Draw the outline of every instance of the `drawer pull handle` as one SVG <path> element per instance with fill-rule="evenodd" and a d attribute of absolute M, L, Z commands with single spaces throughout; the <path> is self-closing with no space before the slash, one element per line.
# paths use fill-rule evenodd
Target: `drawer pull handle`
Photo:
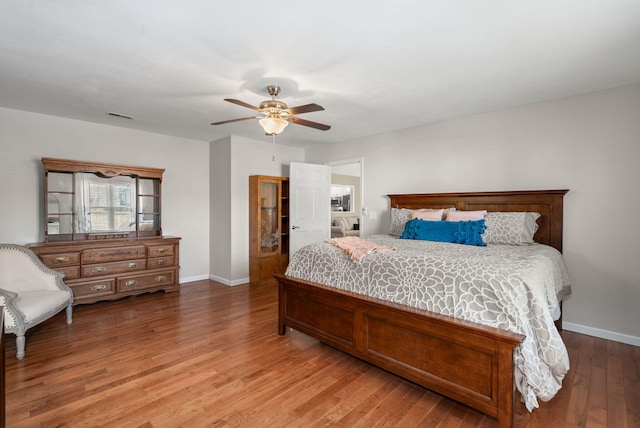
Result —
<path fill-rule="evenodd" d="M 70 258 L 68 257 L 57 257 L 52 260 L 52 263 L 57 264 L 68 262 L 70 261 Z"/>
<path fill-rule="evenodd" d="M 130 263 L 126 266 L 129 268 L 133 268 L 137 267 L 137 263 L 133 262 L 131 263 Z"/>
<path fill-rule="evenodd" d="M 95 285 L 91 287 L 91 290 L 94 291 L 100 291 L 105 290 L 107 289 L 107 285 L 101 284 L 97 285 Z"/>
<path fill-rule="evenodd" d="M 125 284 L 126 286 L 130 286 L 138 284 L 138 281 L 136 280 L 128 280 L 130 281 L 126 281 Z"/>
<path fill-rule="evenodd" d="M 156 282 L 160 282 L 165 281 L 167 277 L 163 275 L 158 275 L 160 276 L 155 277 Z"/>
<path fill-rule="evenodd" d="M 156 261 L 157 265 L 163 265 L 167 263 L 166 259 L 161 259 Z"/>
<path fill-rule="evenodd" d="M 94 273 L 99 273 L 104 272 L 108 269 L 105 267 L 96 267 L 92 269 L 93 274 Z"/>
<path fill-rule="evenodd" d="M 156 250 L 157 253 L 162 254 L 166 253 L 167 251 L 167 249 L 165 248 L 160 248 Z"/>

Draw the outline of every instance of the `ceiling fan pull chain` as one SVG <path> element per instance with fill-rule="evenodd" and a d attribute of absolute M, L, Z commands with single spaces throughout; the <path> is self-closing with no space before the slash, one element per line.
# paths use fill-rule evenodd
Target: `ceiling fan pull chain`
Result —
<path fill-rule="evenodd" d="M 275 162 L 276 158 L 275 153 L 275 142 L 276 134 L 272 134 L 272 145 L 273 151 L 272 158 L 272 162 Z"/>

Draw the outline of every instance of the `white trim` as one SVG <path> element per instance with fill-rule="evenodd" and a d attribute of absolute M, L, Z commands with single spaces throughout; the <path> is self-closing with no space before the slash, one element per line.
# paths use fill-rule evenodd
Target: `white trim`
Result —
<path fill-rule="evenodd" d="M 601 338 L 640 347 L 640 337 L 614 332 L 597 328 L 567 322 L 563 321 L 563 329 L 579 333 Z"/>
<path fill-rule="evenodd" d="M 243 278 L 236 280 L 231 280 L 231 281 L 225 278 L 219 277 L 215 275 L 209 275 L 209 279 L 219 282 L 225 285 L 231 286 L 235 286 L 248 283 L 250 282 L 248 276 L 247 278 Z"/>
<path fill-rule="evenodd" d="M 188 277 L 184 277 L 179 279 L 180 284 L 188 283 L 198 281 L 209 279 L 209 276 L 205 274 L 206 275 L 200 275 Z"/>

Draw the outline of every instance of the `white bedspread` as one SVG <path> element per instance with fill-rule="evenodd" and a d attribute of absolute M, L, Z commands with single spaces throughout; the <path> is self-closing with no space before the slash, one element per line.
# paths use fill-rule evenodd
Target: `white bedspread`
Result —
<path fill-rule="evenodd" d="M 355 263 L 335 246 L 325 243 L 312 244 L 299 250 L 291 259 L 286 275 L 311 281 L 358 293 L 526 335 L 524 341 L 515 351 L 515 381 L 529 411 L 538 406 L 537 398 L 547 401 L 556 394 L 569 367 L 567 350 L 553 322 L 560 315 L 559 300 L 570 291 L 569 279 L 562 255 L 555 248 L 538 244 L 527 246 L 493 245 L 482 247 L 425 241 L 403 240 L 387 235 L 375 235 L 366 239 L 379 244 L 397 248 L 396 252 L 367 254 L 359 263 Z"/>

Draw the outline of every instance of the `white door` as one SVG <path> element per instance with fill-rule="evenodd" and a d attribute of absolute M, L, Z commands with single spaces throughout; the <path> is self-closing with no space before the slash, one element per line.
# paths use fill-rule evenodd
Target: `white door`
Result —
<path fill-rule="evenodd" d="M 330 237 L 330 197 L 331 167 L 327 165 L 297 163 L 291 162 L 290 167 L 289 192 L 290 196 L 290 247 L 289 252 L 290 258 L 299 249 L 308 244 L 323 241 Z"/>

